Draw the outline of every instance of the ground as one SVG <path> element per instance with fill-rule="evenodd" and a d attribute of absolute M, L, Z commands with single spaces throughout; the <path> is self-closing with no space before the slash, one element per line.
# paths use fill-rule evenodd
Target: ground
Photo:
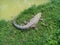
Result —
<path fill-rule="evenodd" d="M 0 3 L 0 20 L 3 19 L 9 21 L 7 20 L 12 20 L 12 19 L 16 17 L 14 16 L 16 16 L 26 9 L 27 9 L 33 5 L 37 5 L 35 6 L 40 5 L 42 5 L 47 3 L 51 1 L 49 0 L 36 0 L 38 1 L 34 0 L 1 0 Z"/>
<path fill-rule="evenodd" d="M 17 20 L 17 21 L 19 24 L 23 24 L 24 19 L 25 20 L 29 21 L 29 19 L 33 16 L 31 15 L 35 14 L 39 12 L 42 12 L 42 15 L 43 21 L 39 21 L 38 25 L 37 23 L 38 30 L 33 29 L 31 28 L 27 30 L 20 30 L 16 28 L 12 25 L 12 20 L 7 22 L 5 20 L 1 20 L 0 23 L 0 45 L 60 45 L 60 0 L 51 0 L 51 2 L 47 4 L 43 5 L 35 6 L 35 5 L 30 8 L 26 10 L 25 9 L 23 13 L 22 11 L 22 13 L 18 15 Z"/>

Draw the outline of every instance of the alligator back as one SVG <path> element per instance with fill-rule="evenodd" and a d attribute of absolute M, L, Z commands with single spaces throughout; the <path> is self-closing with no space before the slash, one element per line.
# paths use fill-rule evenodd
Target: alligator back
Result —
<path fill-rule="evenodd" d="M 35 15 L 30 21 L 31 22 L 29 22 L 25 25 L 23 26 L 16 23 L 16 20 L 13 21 L 14 26 L 20 29 L 27 29 L 31 27 L 32 25 L 36 25 L 40 19 L 41 15 L 41 13 L 39 13 Z"/>

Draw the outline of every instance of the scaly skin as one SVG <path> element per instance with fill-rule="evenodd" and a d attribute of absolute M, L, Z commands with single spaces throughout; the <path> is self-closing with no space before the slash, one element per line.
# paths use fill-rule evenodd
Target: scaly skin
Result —
<path fill-rule="evenodd" d="M 15 20 L 14 19 L 13 24 L 16 28 L 23 29 L 27 29 L 31 27 L 32 25 L 36 25 L 40 19 L 41 15 L 41 13 L 39 13 L 35 15 L 30 21 L 30 23 L 29 21 L 26 25 L 22 26 L 17 24 Z"/>

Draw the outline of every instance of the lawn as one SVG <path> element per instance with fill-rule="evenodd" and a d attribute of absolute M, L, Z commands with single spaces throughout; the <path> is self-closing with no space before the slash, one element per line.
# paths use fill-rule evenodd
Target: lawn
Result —
<path fill-rule="evenodd" d="M 24 19 L 25 20 L 29 21 L 33 15 L 37 14 L 38 12 L 42 12 L 42 17 L 40 17 L 44 20 L 40 21 L 39 21 L 38 25 L 37 23 L 37 29 L 38 27 L 37 31 L 36 29 L 29 28 L 31 29 L 25 30 L 20 30 L 16 28 L 12 25 L 12 20 L 7 22 L 8 21 L 2 20 L 0 20 L 0 45 L 60 45 L 60 0 L 50 0 L 52 1 L 44 5 L 40 5 L 36 6 L 34 5 L 31 7 L 27 9 L 20 13 L 17 17 L 17 21 L 19 24 L 23 24 Z"/>

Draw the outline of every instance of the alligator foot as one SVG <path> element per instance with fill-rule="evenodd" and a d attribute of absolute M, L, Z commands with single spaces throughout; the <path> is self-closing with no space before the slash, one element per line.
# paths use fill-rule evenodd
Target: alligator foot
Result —
<path fill-rule="evenodd" d="M 26 25 L 28 22 L 25 20 L 23 23 Z"/>
<path fill-rule="evenodd" d="M 37 26 L 35 25 L 30 26 L 33 28 L 34 28 Z"/>
<path fill-rule="evenodd" d="M 35 30 L 38 30 L 37 26 L 36 28 L 35 26 Z"/>
<path fill-rule="evenodd" d="M 41 18 L 40 17 L 39 21 L 43 21 L 45 19 Z"/>

